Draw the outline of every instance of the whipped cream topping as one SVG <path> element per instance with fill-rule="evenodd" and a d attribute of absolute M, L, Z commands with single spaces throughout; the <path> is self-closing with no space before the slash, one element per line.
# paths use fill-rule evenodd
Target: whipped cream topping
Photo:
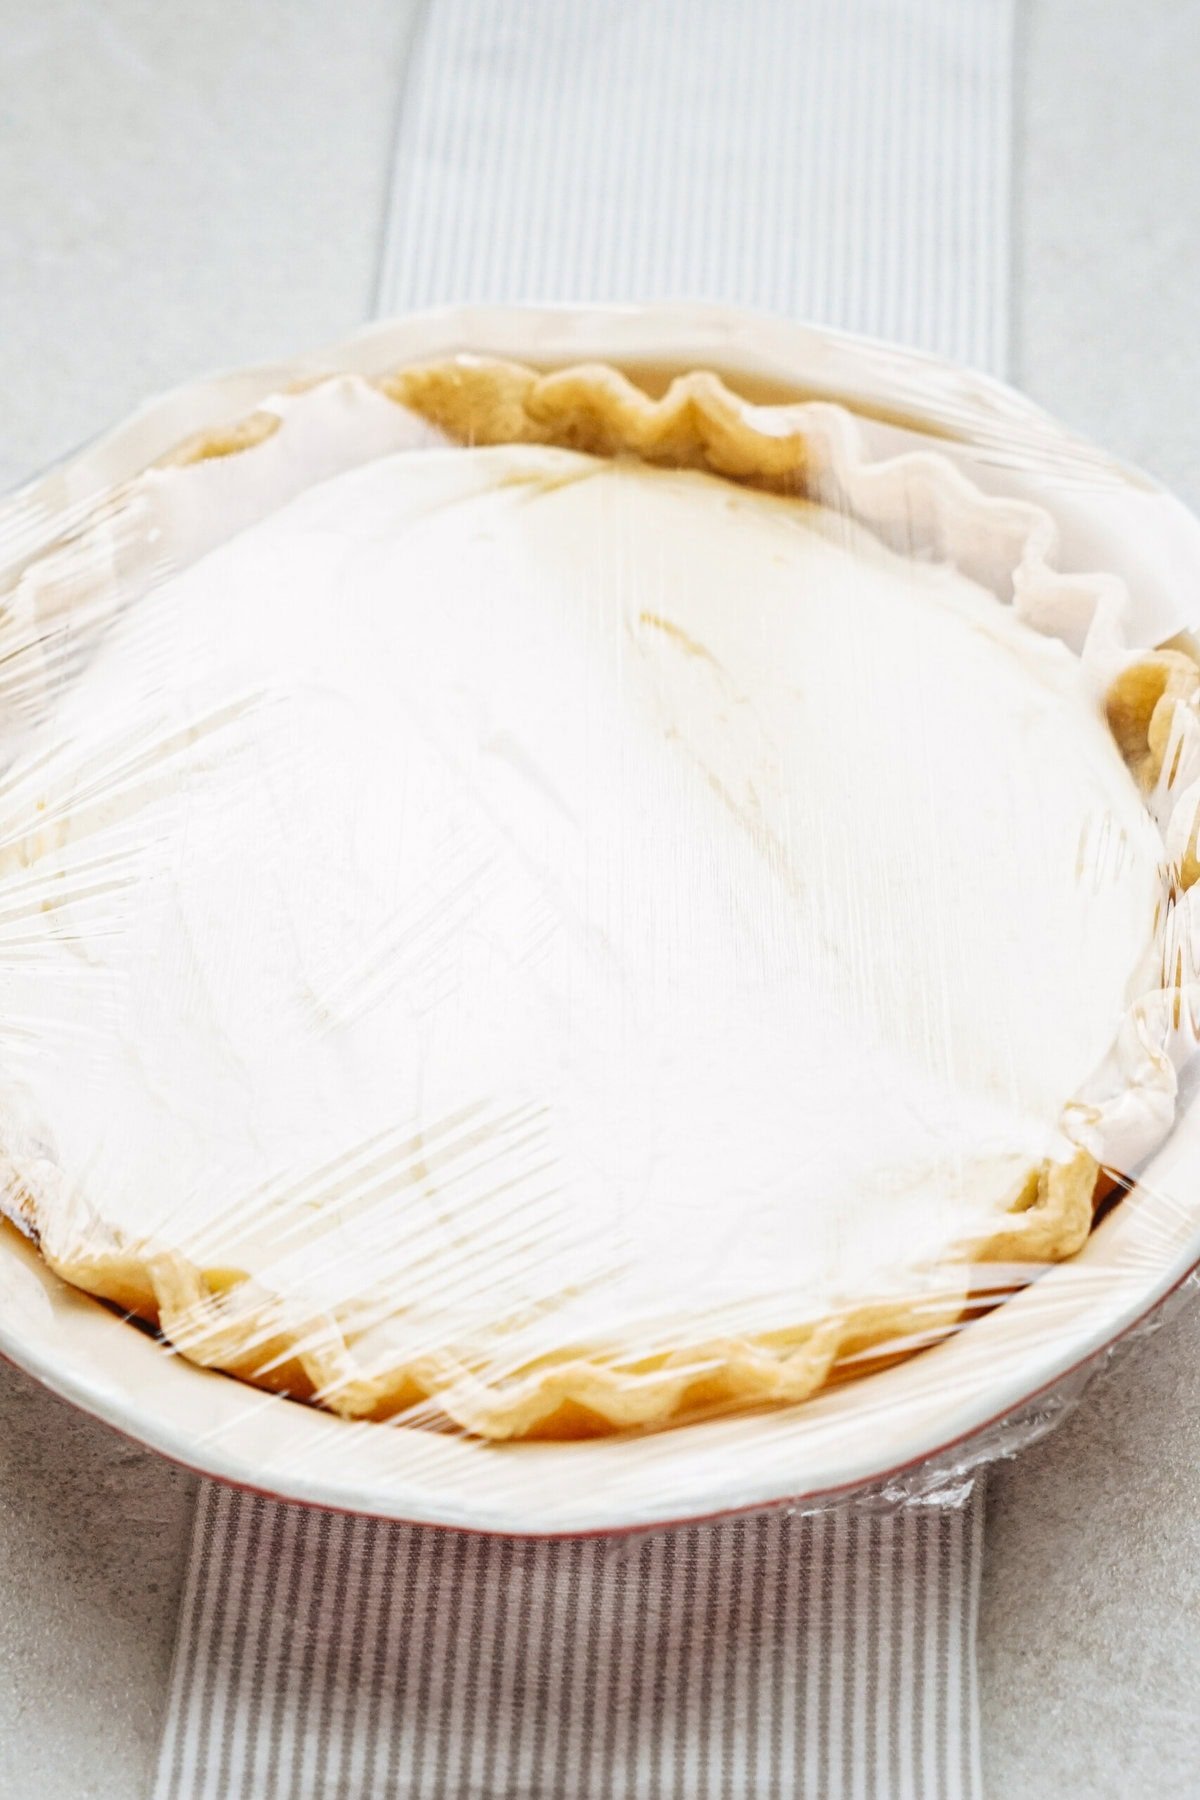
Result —
<path fill-rule="evenodd" d="M 1106 1068 L 1132 1001 L 1152 986 L 1163 844 L 1115 747 L 1077 657 L 955 569 L 903 558 L 833 509 L 747 491 L 713 478 L 543 448 L 408 450 L 318 483 L 126 608 L 43 703 L 40 727 L 6 777 L 0 1003 L 9 1031 L 0 1126 L 10 1160 L 41 1195 L 52 1240 L 180 1251 L 202 1269 L 247 1271 L 299 1319 L 334 1312 L 380 1363 L 452 1348 L 497 1371 L 570 1346 L 673 1347 L 722 1333 L 781 1329 L 862 1299 L 919 1293 L 948 1249 L 995 1223 L 1030 1164 L 1068 1153 L 1063 1113 Z"/>

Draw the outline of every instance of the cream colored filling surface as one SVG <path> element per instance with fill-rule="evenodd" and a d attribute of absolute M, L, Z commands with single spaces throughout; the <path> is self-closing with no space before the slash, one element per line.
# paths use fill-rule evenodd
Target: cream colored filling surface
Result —
<path fill-rule="evenodd" d="M 849 1303 L 920 1292 L 949 1248 L 994 1224 L 1030 1165 L 1067 1152 L 1060 1116 L 1106 1059 L 1130 1001 L 1146 987 L 1163 848 L 1072 654 L 956 571 L 901 558 L 834 512 L 691 473 L 516 447 L 395 454 L 314 488 L 124 611 L 62 684 L 5 783 L 0 892 L 0 1011 L 7 1029 L 0 1129 L 9 1160 L 39 1200 L 50 1247 L 179 1251 L 201 1267 L 248 1271 L 298 1319 L 335 1314 L 378 1366 L 448 1347 L 495 1374 L 577 1345 L 642 1351 L 800 1324 Z"/>

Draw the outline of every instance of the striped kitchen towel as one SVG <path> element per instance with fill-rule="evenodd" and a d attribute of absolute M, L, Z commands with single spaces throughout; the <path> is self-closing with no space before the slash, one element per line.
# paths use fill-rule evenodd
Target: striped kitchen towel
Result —
<path fill-rule="evenodd" d="M 422 1797 L 434 1800 L 612 1800 L 625 1795 L 678 1800 L 838 1800 L 844 1795 L 930 1800 L 979 1792 L 974 1657 L 982 1514 L 977 1500 L 877 1513 L 845 1507 L 807 1517 L 784 1512 L 631 1538 L 518 1541 L 385 1524 L 291 1506 L 209 1485 L 201 1491 L 156 1793 L 161 1799 Z"/>
<path fill-rule="evenodd" d="M 617 1540 L 509 1541 L 346 1518 L 207 1486 L 201 1490 L 154 1800 L 611 1800 L 615 1798 L 973 1800 L 980 1792 L 974 1645 L 983 1502 L 964 1487 L 943 1505 L 791 1512 Z M 377 299 L 380 313 L 447 300 L 708 298 L 758 305 L 888 337 L 1000 370 L 1007 345 L 1009 131 L 1013 0 L 428 0 L 404 84 Z"/>
<path fill-rule="evenodd" d="M 431 0 L 404 93 L 377 297 L 381 314 L 439 302 L 716 300 L 747 305 L 900 341 L 1002 373 L 1007 354 L 1013 0 L 534 0 Z"/>

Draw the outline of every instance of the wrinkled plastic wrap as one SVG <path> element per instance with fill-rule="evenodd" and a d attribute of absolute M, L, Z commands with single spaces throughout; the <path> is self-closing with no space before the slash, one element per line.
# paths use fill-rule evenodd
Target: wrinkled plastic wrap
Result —
<path fill-rule="evenodd" d="M 275 1492 L 418 1519 L 512 1530 L 612 1529 L 781 1501 L 956 1502 L 975 1465 L 1036 1437 L 1168 1293 L 1190 1293 L 1200 1249 L 1195 1082 L 1200 673 L 1191 641 L 1200 527 L 1168 496 L 1074 440 L 1001 387 L 881 346 L 711 313 L 536 314 L 436 315 L 376 330 L 319 366 L 253 372 L 170 398 L 10 502 L 2 522 L 0 937 L 0 1343 L 49 1382 L 185 1461 Z"/>

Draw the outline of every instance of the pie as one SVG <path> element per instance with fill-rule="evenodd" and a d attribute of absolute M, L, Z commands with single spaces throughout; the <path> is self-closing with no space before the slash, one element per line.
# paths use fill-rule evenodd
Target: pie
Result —
<path fill-rule="evenodd" d="M 853 415 L 834 405 L 751 406 L 703 371 L 654 398 L 607 366 L 544 373 L 462 356 L 365 382 L 332 377 L 180 447 L 33 560 L 4 602 L 0 1205 L 66 1280 L 151 1323 L 182 1356 L 356 1419 L 416 1421 L 506 1439 L 658 1426 L 719 1408 L 799 1401 L 861 1363 L 929 1344 L 977 1302 L 1080 1250 L 1112 1172 L 1129 1174 L 1170 1129 L 1189 1020 L 1200 669 L 1184 649 L 1123 649 L 1114 580 L 1058 573 L 1050 516 L 1030 502 L 984 494 L 938 452 L 871 459 Z"/>

